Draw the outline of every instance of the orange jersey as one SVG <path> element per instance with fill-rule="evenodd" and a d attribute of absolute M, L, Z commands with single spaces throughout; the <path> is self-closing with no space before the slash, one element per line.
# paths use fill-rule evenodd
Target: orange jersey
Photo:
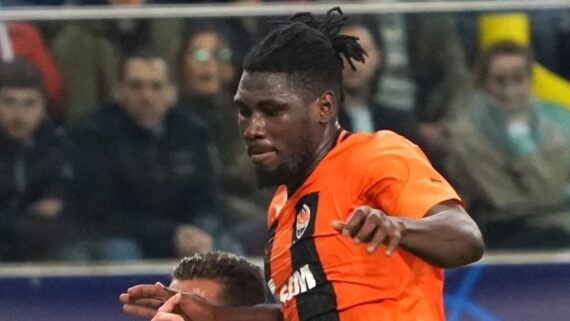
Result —
<path fill-rule="evenodd" d="M 443 272 L 402 249 L 398 249 L 389 257 L 385 255 L 381 245 L 372 255 L 367 252 L 366 244 L 356 245 L 352 239 L 337 232 L 331 225 L 333 220 L 346 220 L 355 208 L 364 205 L 379 209 L 390 215 L 419 219 L 437 204 L 447 200 L 460 200 L 456 193 L 440 174 L 436 172 L 419 148 L 404 138 L 390 131 L 380 131 L 374 134 L 352 134 L 341 131 L 335 147 L 325 156 L 303 184 L 289 196 L 284 185 L 278 188 L 269 208 L 268 219 L 270 231 L 266 252 L 265 270 L 269 288 L 282 304 L 286 321 L 324 320 L 355 321 L 383 320 L 396 321 L 433 321 L 444 320 L 442 296 Z"/>

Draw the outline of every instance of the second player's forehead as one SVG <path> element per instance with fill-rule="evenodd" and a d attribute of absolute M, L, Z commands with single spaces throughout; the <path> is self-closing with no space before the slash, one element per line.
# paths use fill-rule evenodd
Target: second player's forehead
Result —
<path fill-rule="evenodd" d="M 197 295 L 202 297 L 209 303 L 217 305 L 221 305 L 221 300 L 223 296 L 224 291 L 224 287 L 223 283 L 219 280 L 215 279 L 201 278 L 197 278 L 182 280 L 174 278 L 171 282 L 169 286 L 172 290 L 184 293 L 189 293 Z"/>

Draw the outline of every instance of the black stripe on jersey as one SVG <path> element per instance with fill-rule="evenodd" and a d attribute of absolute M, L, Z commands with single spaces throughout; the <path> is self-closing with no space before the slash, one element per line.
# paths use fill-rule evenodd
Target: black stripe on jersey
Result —
<path fill-rule="evenodd" d="M 269 230 L 266 242 L 264 261 L 264 268 L 265 278 L 266 282 L 270 282 L 271 278 L 271 259 L 273 244 L 276 229 L 279 221 L 276 219 L 271 226 Z M 274 291 L 276 289 L 269 289 Z"/>
<path fill-rule="evenodd" d="M 303 293 L 300 293 L 295 297 L 299 319 L 301 321 L 315 321 L 319 320 L 334 321 L 338 321 L 339 319 L 336 302 L 336 295 L 331 283 L 328 283 L 324 270 L 319 257 L 313 236 L 317 217 L 318 201 L 318 193 L 312 193 L 302 197 L 295 207 L 297 212 L 293 225 L 293 230 L 291 250 L 291 258 L 293 271 L 297 271 L 304 266 L 308 265 L 316 281 L 316 287 Z M 298 239 L 297 235 L 297 217 L 302 210 L 304 205 L 309 208 L 310 212 L 308 224 Z"/>

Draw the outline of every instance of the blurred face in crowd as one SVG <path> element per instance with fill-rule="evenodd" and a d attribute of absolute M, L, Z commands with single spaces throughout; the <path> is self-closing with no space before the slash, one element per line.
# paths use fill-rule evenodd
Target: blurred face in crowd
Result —
<path fill-rule="evenodd" d="M 40 90 L 35 88 L 27 88 L 5 87 L 0 90 L 0 121 L 2 128 L 6 134 L 13 138 L 20 140 L 25 140 L 31 137 L 40 123 L 44 116 L 45 110 L 45 102 L 44 97 Z"/>
<path fill-rule="evenodd" d="M 225 83 L 233 77 L 233 69 L 230 61 L 232 53 L 228 47 L 224 45 L 216 33 L 208 31 L 196 34 L 187 44 L 186 53 L 184 60 L 184 69 L 187 88 L 190 92 L 198 94 L 209 95 L 218 93 L 222 90 Z"/>
<path fill-rule="evenodd" d="M 365 64 L 355 61 L 354 64 L 356 68 L 355 72 L 345 60 L 345 66 L 343 70 L 343 82 L 344 88 L 347 94 L 351 94 L 353 92 L 360 92 L 367 89 L 369 87 L 369 83 L 374 76 L 380 62 L 380 53 L 378 48 L 374 41 L 372 36 L 368 29 L 362 26 L 355 25 L 343 29 L 342 34 L 354 36 L 359 38 L 359 42 L 368 55 Z"/>
<path fill-rule="evenodd" d="M 528 62 L 525 56 L 512 54 L 501 54 L 491 58 L 486 80 L 484 84 L 483 89 L 490 95 L 499 101 L 505 107 L 511 110 L 516 110 L 525 107 L 530 97 L 530 92 L 531 76 L 528 65 Z"/>
<path fill-rule="evenodd" d="M 166 62 L 159 58 L 135 58 L 128 60 L 124 67 L 124 76 L 119 85 L 117 96 L 118 101 L 126 111 L 131 118 L 140 125 L 150 128 L 154 128 L 161 125 L 164 116 L 166 112 L 175 101 L 176 93 L 174 85 L 169 78 Z"/>
<path fill-rule="evenodd" d="M 184 293 L 189 293 L 197 295 L 201 297 L 208 303 L 218 306 L 223 306 L 222 296 L 224 289 L 222 283 L 218 282 L 217 280 L 200 278 L 189 279 L 185 280 L 181 280 L 174 278 L 170 284 L 169 288 L 176 291 Z"/>

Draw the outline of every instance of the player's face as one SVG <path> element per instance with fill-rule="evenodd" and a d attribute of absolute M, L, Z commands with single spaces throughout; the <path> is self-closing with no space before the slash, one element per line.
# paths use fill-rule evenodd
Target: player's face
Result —
<path fill-rule="evenodd" d="M 155 58 L 148 59 L 134 58 L 129 61 L 125 64 L 124 78 L 120 84 L 117 98 L 119 102 L 133 120 L 138 123 L 144 126 L 152 127 L 161 122 L 164 115 L 168 108 L 175 101 L 175 90 L 168 77 L 167 68 L 166 64 L 161 59 Z"/>
<path fill-rule="evenodd" d="M 198 295 L 202 297 L 208 303 L 218 306 L 224 305 L 222 300 L 223 288 L 222 284 L 214 280 L 210 279 L 202 279 L 198 278 L 198 279 L 183 280 L 173 279 L 169 287 L 170 289 L 184 293 L 190 293 Z"/>
<path fill-rule="evenodd" d="M 44 100 L 42 93 L 37 89 L 19 88 L 7 87 L 0 90 L 0 125 L 5 133 L 14 139 L 23 140 L 30 138 L 33 134 L 41 121 L 45 113 Z"/>
<path fill-rule="evenodd" d="M 303 176 L 313 160 L 317 146 L 323 134 L 323 127 L 318 120 L 319 106 L 319 98 L 308 103 L 298 84 L 293 83 L 290 77 L 284 73 L 250 72 L 245 71 L 242 76 L 234 100 L 235 105 L 238 109 L 238 120 L 241 133 L 247 145 L 247 152 L 255 166 L 260 187 L 273 186 L 291 182 Z"/>
<path fill-rule="evenodd" d="M 530 74 L 528 70 L 527 62 L 525 57 L 521 55 L 498 55 L 492 59 L 489 66 L 488 75 L 484 87 L 485 91 L 499 101 L 504 107 L 515 110 L 522 108 L 526 105 L 530 96 Z"/>

